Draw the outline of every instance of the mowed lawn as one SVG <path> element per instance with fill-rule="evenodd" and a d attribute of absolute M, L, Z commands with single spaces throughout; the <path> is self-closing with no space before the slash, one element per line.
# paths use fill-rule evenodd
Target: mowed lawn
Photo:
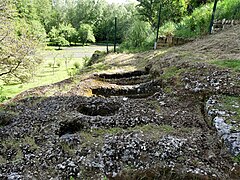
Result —
<path fill-rule="evenodd" d="M 90 45 L 92 46 L 88 46 L 82 47 L 83 46 L 69 47 L 63 47 L 62 50 L 55 50 L 58 48 L 52 47 L 47 47 L 42 53 L 41 51 L 41 56 L 43 60 L 41 64 L 36 68 L 35 74 L 28 83 L 8 85 L 1 84 L 3 87 L 1 95 L 9 98 L 13 97 L 21 92 L 34 87 L 51 84 L 65 79 L 70 77 L 71 69 L 75 67 L 74 64 L 78 64 L 80 69 L 84 63 L 84 57 L 91 57 L 94 51 L 98 50 L 102 51 L 106 51 L 106 46 Z M 54 63 L 54 68 L 53 66 Z"/>

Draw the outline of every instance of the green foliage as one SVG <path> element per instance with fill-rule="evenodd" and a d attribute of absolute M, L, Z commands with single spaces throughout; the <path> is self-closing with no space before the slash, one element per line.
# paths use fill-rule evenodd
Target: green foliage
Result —
<path fill-rule="evenodd" d="M 160 35 L 164 35 L 165 36 L 169 35 L 173 35 L 176 29 L 176 24 L 174 22 L 170 21 L 164 24 L 164 25 L 160 27 L 159 32 Z"/>
<path fill-rule="evenodd" d="M 60 24 L 58 30 L 60 35 L 64 35 L 63 36 L 69 43 L 74 42 L 78 42 L 78 35 L 76 29 L 71 26 L 73 25 L 69 24 L 65 25 L 66 24 Z"/>
<path fill-rule="evenodd" d="M 127 32 L 125 36 L 124 41 L 121 45 L 120 48 L 120 50 L 138 50 L 148 50 L 153 47 L 154 41 L 154 34 L 151 27 L 149 23 L 140 21 L 139 20 L 135 20 L 132 25 Z"/>
<path fill-rule="evenodd" d="M 40 6 L 36 6 L 36 4 L 35 3 L 40 0 L 29 1 L 31 0 L 17 0 L 12 2 L 15 5 L 18 17 L 15 20 L 15 27 L 18 31 L 18 34 L 23 34 L 22 32 L 24 31 L 26 36 L 31 36 L 43 42 L 46 40 L 46 32 L 44 28 L 44 24 L 40 21 L 40 17 L 38 15 L 38 11 L 39 13 Z"/>
<path fill-rule="evenodd" d="M 235 161 L 235 162 L 240 164 L 240 155 L 236 156 L 232 159 Z"/>
<path fill-rule="evenodd" d="M 83 46 L 84 46 L 86 42 L 95 42 L 95 39 L 92 27 L 88 24 L 81 24 L 78 31 L 80 40 L 81 41 Z"/>
<path fill-rule="evenodd" d="M 195 9 L 191 16 L 187 16 L 183 18 L 183 19 L 180 23 L 176 25 L 176 28 L 175 35 L 181 37 L 187 38 L 191 37 L 195 37 L 205 35 L 208 33 L 209 26 L 210 24 L 212 9 L 212 5 L 206 5 L 199 8 Z"/>
<path fill-rule="evenodd" d="M 70 176 L 70 180 L 74 180 L 76 179 L 72 176 Z"/>
<path fill-rule="evenodd" d="M 103 180 L 107 180 L 107 178 L 108 177 L 104 176 Z"/>
<path fill-rule="evenodd" d="M 213 0 L 189 0 L 188 7 L 190 11 L 195 9 L 196 8 L 197 8 L 204 5 L 205 4 L 210 3 L 215 1 Z"/>
<path fill-rule="evenodd" d="M 80 63 L 78 62 L 74 62 L 73 66 L 77 69 L 81 68 L 80 67 Z"/>
<path fill-rule="evenodd" d="M 75 3 L 76 4 L 72 3 L 68 4 L 68 8 L 69 7 L 66 12 L 66 20 L 72 24 L 74 28 L 79 28 L 81 24 L 85 24 L 83 23 L 90 24 L 94 25 L 93 24 L 97 23 L 98 19 L 102 16 L 103 6 L 104 6 L 106 2 L 102 1 L 84 0 L 80 0 Z"/>
<path fill-rule="evenodd" d="M 240 19 L 240 0 L 223 0 L 218 3 L 218 6 L 216 14 L 216 18 L 221 19 Z"/>
<path fill-rule="evenodd" d="M 59 49 L 63 46 L 68 46 L 70 42 L 65 39 L 68 38 L 70 39 L 72 29 L 71 28 L 71 27 L 63 25 L 62 23 L 59 27 L 60 28 L 53 27 L 49 33 L 50 43 L 51 41 L 52 45 L 55 45 L 59 47 Z"/>
<path fill-rule="evenodd" d="M 151 32 L 151 28 L 149 24 L 147 23 L 136 20 L 133 23 L 132 27 L 128 30 L 126 38 L 130 46 L 137 47 L 142 47 L 144 40 L 147 39 L 147 38 Z"/>
<path fill-rule="evenodd" d="M 59 36 L 55 38 L 54 37 L 54 42 L 55 42 L 58 47 L 59 45 L 59 49 L 63 46 L 68 46 L 69 44 L 69 43 L 62 35 L 60 36 Z"/>
<path fill-rule="evenodd" d="M 30 79 L 30 77 L 34 74 L 35 68 L 41 61 L 36 55 L 35 57 L 36 50 L 39 46 L 39 41 L 41 38 L 37 36 L 41 36 L 44 34 L 40 33 L 38 35 L 38 31 L 34 31 L 33 27 L 27 22 L 27 19 L 19 19 L 20 14 L 18 14 L 14 6 L 7 0 L 3 0 L 0 3 L 1 10 L 0 8 L 0 79 L 7 84 L 9 83 L 24 82 Z M 33 22 L 38 22 L 36 21 L 30 21 Z M 22 26 L 19 25 L 22 24 Z"/>
<path fill-rule="evenodd" d="M 51 27 L 50 27 L 52 12 L 53 8 L 52 10 L 52 5 L 51 1 L 47 0 L 33 0 L 32 2 L 35 9 L 35 11 L 38 17 L 38 21 L 41 22 L 41 23 L 44 27 L 46 32 L 48 33 L 50 31 Z"/>
<path fill-rule="evenodd" d="M 10 99 L 6 96 L 2 95 L 3 90 L 3 86 L 0 86 L 0 103 L 4 101 Z"/>
<path fill-rule="evenodd" d="M 160 7 L 160 3 L 162 4 L 161 13 L 161 22 L 162 24 L 168 21 L 170 21 L 179 22 L 182 18 L 187 12 L 187 2 L 186 4 L 185 0 L 171 0 L 173 1 L 165 0 L 160 0 L 162 1 L 156 0 L 136 0 L 140 3 L 137 6 L 138 13 L 141 15 L 142 19 L 143 20 L 149 22 L 154 29 L 158 28 L 157 27 L 158 17 L 158 12 Z"/>
<path fill-rule="evenodd" d="M 84 57 L 83 58 L 84 63 L 83 66 L 86 67 L 90 66 L 91 62 L 91 58 L 90 58 L 86 56 Z"/>
<path fill-rule="evenodd" d="M 209 27 L 212 13 L 213 3 L 208 3 L 204 5 L 204 2 L 200 2 L 196 4 L 192 3 L 194 4 L 192 5 L 199 8 L 197 8 L 195 8 L 191 15 L 186 16 L 178 23 L 171 22 L 171 21 L 164 24 L 160 29 L 160 34 L 163 35 L 173 34 L 176 36 L 186 38 L 192 38 L 202 36 L 208 34 Z M 224 0 L 219 2 L 217 6 L 216 17 L 218 19 L 240 19 L 240 0 L 235 0 L 231 1 L 227 0 Z M 199 7 L 197 7 L 201 4 L 202 6 Z M 212 1 L 207 1 L 210 2 L 214 2 Z"/>

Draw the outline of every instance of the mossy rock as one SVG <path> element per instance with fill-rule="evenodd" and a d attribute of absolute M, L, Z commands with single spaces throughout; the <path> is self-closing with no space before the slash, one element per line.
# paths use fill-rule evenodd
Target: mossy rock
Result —
<path fill-rule="evenodd" d="M 104 54 L 104 52 L 97 50 L 93 53 L 93 54 L 89 62 L 88 61 L 88 66 L 92 65 L 99 61 L 99 60 Z"/>

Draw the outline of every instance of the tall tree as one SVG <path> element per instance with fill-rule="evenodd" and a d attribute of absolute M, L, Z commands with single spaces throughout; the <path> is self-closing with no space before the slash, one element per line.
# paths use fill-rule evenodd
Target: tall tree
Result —
<path fill-rule="evenodd" d="M 52 12 L 53 10 L 51 0 L 34 0 L 33 3 L 34 8 L 36 9 L 36 13 L 38 17 L 38 19 L 44 27 L 47 33 L 48 32 L 49 32 L 51 28 Z"/>
<path fill-rule="evenodd" d="M 19 14 L 14 10 L 14 6 L 7 0 L 2 0 L 0 3 L 0 79 L 6 83 L 14 81 L 18 81 L 22 82 L 27 80 L 32 74 L 33 67 L 39 63 L 39 59 L 34 57 L 35 51 L 38 44 L 35 37 L 27 27 L 21 29 L 16 26 L 16 22 L 20 22 L 18 20 Z"/>
<path fill-rule="evenodd" d="M 140 3 L 137 6 L 137 10 L 142 19 L 143 20 L 149 22 L 154 29 L 157 27 L 157 17 L 158 15 L 159 3 L 162 3 L 162 7 L 161 20 L 162 23 L 169 21 L 179 22 L 184 15 L 186 14 L 187 10 L 187 2 L 186 4 L 185 0 L 136 0 Z"/>
<path fill-rule="evenodd" d="M 57 28 L 54 26 L 49 33 L 49 36 L 51 44 L 54 45 L 58 46 L 59 51 L 60 50 L 62 46 L 68 46 L 70 44 L 68 40 L 66 39 L 69 38 L 70 38 L 69 31 L 68 27 L 63 24 L 60 24 Z"/>
<path fill-rule="evenodd" d="M 86 42 L 95 42 L 95 39 L 92 27 L 88 24 L 81 24 L 79 30 L 78 30 L 80 41 L 81 41 L 83 46 L 84 46 Z"/>
<path fill-rule="evenodd" d="M 133 25 L 129 28 L 125 37 L 125 42 L 129 44 L 127 45 L 130 47 L 138 48 L 143 46 L 143 44 L 148 38 L 151 34 L 152 33 L 151 28 L 149 23 L 140 21 L 141 20 L 136 19 L 133 23 Z"/>

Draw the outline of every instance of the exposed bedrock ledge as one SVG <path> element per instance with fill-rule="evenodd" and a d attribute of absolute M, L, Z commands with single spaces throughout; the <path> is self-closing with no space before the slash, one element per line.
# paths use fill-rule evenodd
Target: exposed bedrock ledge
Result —
<path fill-rule="evenodd" d="M 234 120 L 234 116 L 238 115 L 237 112 L 227 110 L 224 106 L 223 102 L 221 102 L 221 97 L 219 96 L 213 96 L 211 97 L 210 97 L 206 104 L 207 111 L 209 116 L 212 120 L 213 124 L 217 131 L 220 137 L 222 138 L 229 149 L 230 153 L 235 156 L 239 155 L 240 153 L 240 132 L 239 125 L 240 125 L 239 121 Z"/>

